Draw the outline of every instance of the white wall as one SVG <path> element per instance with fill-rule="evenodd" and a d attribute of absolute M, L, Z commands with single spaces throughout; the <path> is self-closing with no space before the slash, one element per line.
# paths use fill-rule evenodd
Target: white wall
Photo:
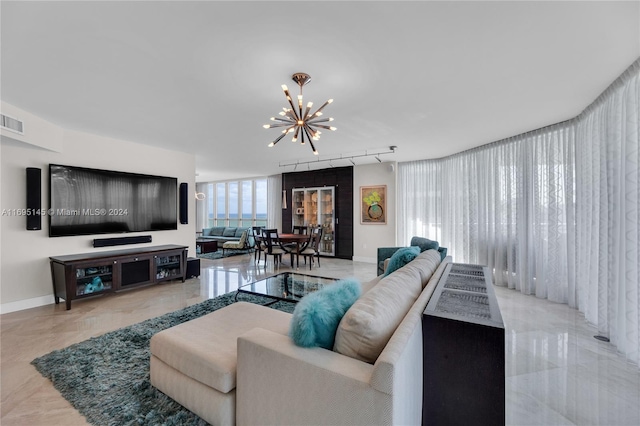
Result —
<path fill-rule="evenodd" d="M 42 169 L 42 206 L 48 209 L 48 164 L 52 163 L 146 174 L 176 177 L 179 183 L 187 181 L 191 194 L 195 189 L 195 156 L 193 155 L 61 128 L 17 109 L 2 102 L 2 112 L 25 120 L 25 136 L 3 131 L 0 157 L 1 171 L 1 210 L 26 208 L 26 167 L 37 167 Z M 49 256 L 112 250 L 120 247 L 92 248 L 93 238 L 105 238 L 123 234 L 48 238 L 48 217 L 43 217 L 41 231 L 27 231 L 25 217 L 9 215 L 5 213 L 0 219 L 1 258 L 0 263 L 0 312 L 4 313 L 53 303 L 53 295 Z M 153 245 L 178 244 L 189 246 L 189 253 L 195 254 L 195 197 L 189 197 L 189 225 L 178 224 L 178 230 L 125 234 L 128 236 L 152 234 Z M 125 248 L 148 247 L 150 244 L 126 245 Z"/>
<path fill-rule="evenodd" d="M 354 197 L 353 201 L 354 209 L 354 253 L 353 260 L 372 263 L 377 263 L 377 247 L 397 246 L 396 241 L 396 188 L 397 166 L 395 162 L 384 162 L 367 165 L 359 165 L 354 167 Z M 387 189 L 387 224 L 361 224 L 360 186 L 386 185 Z"/>

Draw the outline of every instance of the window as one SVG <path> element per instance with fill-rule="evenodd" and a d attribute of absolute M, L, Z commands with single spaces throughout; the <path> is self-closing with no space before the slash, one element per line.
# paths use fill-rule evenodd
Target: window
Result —
<path fill-rule="evenodd" d="M 240 181 L 214 182 L 201 185 L 206 185 L 207 200 L 205 206 L 205 219 L 202 224 L 206 227 L 219 226 L 241 227 L 262 226 L 267 226 L 267 178 Z"/>

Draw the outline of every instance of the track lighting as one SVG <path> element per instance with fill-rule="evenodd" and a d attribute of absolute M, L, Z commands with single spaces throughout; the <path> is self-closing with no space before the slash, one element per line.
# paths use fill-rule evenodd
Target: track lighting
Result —
<path fill-rule="evenodd" d="M 370 153 L 366 151 L 362 154 L 351 155 L 345 156 L 341 154 L 339 157 L 335 157 L 302 162 L 298 161 L 294 163 L 280 163 L 279 166 L 280 167 L 294 166 L 294 172 L 296 167 L 300 164 L 308 164 L 308 170 L 310 170 L 310 164 L 313 164 L 325 162 L 329 162 L 329 167 L 337 167 L 332 163 L 335 161 L 347 160 L 352 164 L 350 165 L 357 166 L 354 160 L 355 158 L 370 157 L 374 157 L 379 163 L 383 163 L 379 155 L 394 154 L 398 146 L 390 146 L 388 151 L 381 151 Z"/>

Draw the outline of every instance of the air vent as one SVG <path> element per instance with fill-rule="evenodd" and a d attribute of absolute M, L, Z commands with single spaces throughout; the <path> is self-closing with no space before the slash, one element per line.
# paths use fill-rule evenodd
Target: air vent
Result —
<path fill-rule="evenodd" d="M 15 118 L 1 114 L 0 115 L 0 127 L 7 130 L 23 135 L 24 133 L 24 126 L 23 122 Z"/>

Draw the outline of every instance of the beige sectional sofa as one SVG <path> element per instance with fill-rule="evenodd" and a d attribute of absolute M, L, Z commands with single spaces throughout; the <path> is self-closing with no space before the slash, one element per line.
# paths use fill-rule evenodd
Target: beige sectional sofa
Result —
<path fill-rule="evenodd" d="M 363 285 L 363 293 L 344 316 L 337 331 L 333 350 L 297 347 L 287 334 L 292 315 L 265 307 L 238 302 L 207 315 L 156 334 L 151 340 L 151 381 L 153 385 L 210 423 L 251 425 L 358 424 L 420 424 L 422 411 L 422 343 L 421 316 L 450 257 L 442 259 L 436 250 L 426 250 L 408 264 L 385 277 L 378 277 Z"/>

